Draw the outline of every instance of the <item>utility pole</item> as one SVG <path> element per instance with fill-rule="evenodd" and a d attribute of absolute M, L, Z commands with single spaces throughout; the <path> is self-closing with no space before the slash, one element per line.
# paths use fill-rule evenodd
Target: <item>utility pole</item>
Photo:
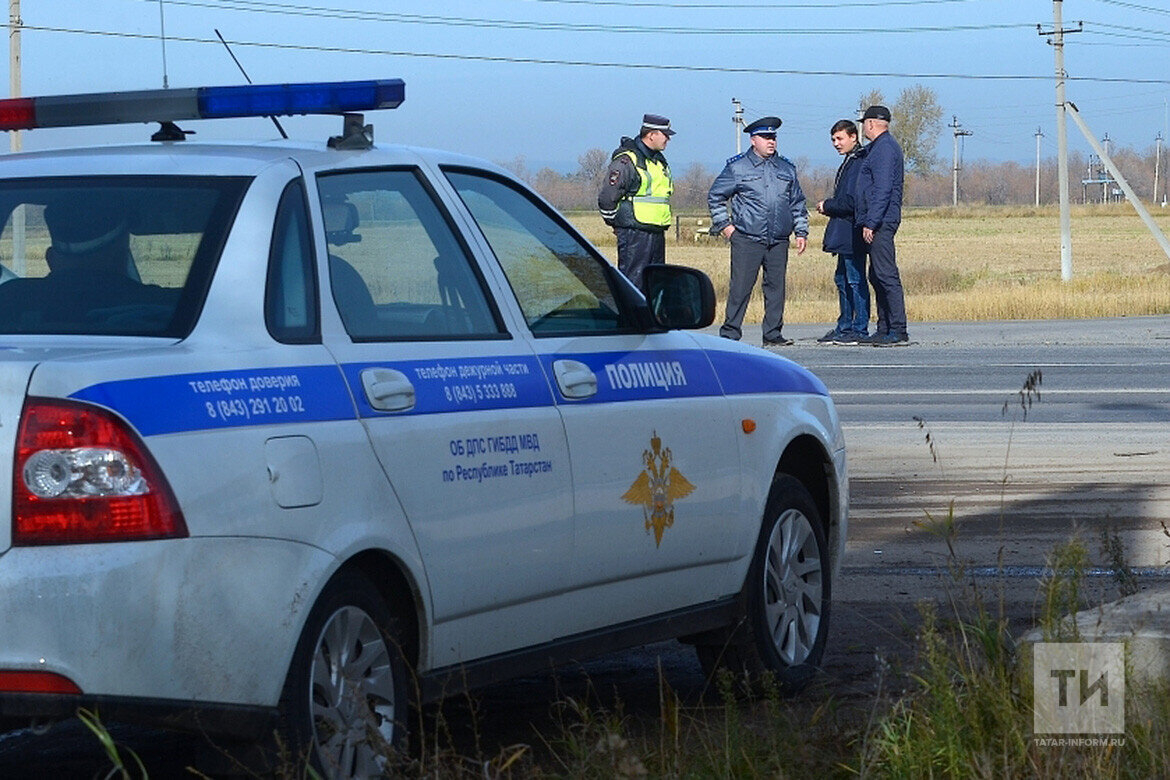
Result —
<path fill-rule="evenodd" d="M 735 142 L 736 154 L 738 155 L 741 151 L 741 132 L 744 124 L 743 117 L 743 107 L 738 99 L 732 98 L 731 102 L 734 108 L 732 119 Z"/>
<path fill-rule="evenodd" d="M 1045 136 L 1039 126 L 1035 132 L 1036 142 L 1035 186 L 1035 206 L 1040 206 L 1040 191 L 1041 169 L 1041 139 Z"/>
<path fill-rule="evenodd" d="M 953 140 L 954 144 L 953 155 L 953 170 L 952 183 L 953 187 L 952 202 L 952 206 L 957 206 L 958 194 L 958 173 L 960 169 L 959 160 L 959 138 L 963 136 L 969 136 L 974 134 L 970 131 L 960 129 L 961 125 L 957 121 L 957 117 L 953 116 L 953 120 L 950 126 L 953 131 Z"/>
<path fill-rule="evenodd" d="M 10 98 L 17 98 L 21 96 L 21 62 L 20 35 L 22 24 L 20 9 L 20 0 L 9 0 L 10 62 Z M 13 210 L 12 217 L 13 251 L 12 270 L 22 277 L 26 272 L 25 209 L 23 205 L 19 205 Z M 11 130 L 10 135 L 10 151 L 19 152 L 22 148 L 21 130 Z"/>
<path fill-rule="evenodd" d="M 1158 192 L 1160 167 L 1161 148 L 1163 137 L 1160 131 L 1156 137 L 1156 153 L 1154 179 L 1152 194 L 1152 199 L 1155 204 L 1158 202 Z"/>
<path fill-rule="evenodd" d="M 1102 205 L 1106 204 L 1110 202 L 1109 184 L 1106 166 L 1102 163 Z M 1103 148 L 1105 152 L 1104 157 L 1109 157 L 1111 140 L 1107 132 L 1102 140 Z"/>
<path fill-rule="evenodd" d="M 1061 250 L 1061 273 L 1063 281 L 1070 281 L 1072 277 L 1071 221 L 1068 188 L 1068 159 L 1066 117 L 1065 81 L 1067 74 L 1064 69 L 1063 41 L 1065 33 L 1080 32 L 1083 28 L 1083 23 L 1078 23 L 1077 29 L 1064 29 L 1062 25 L 1062 0 L 1053 0 L 1054 26 L 1052 32 L 1046 32 L 1037 27 L 1039 35 L 1050 37 L 1049 43 L 1054 47 L 1055 59 L 1057 130 L 1058 140 L 1058 184 L 1060 204 Z"/>

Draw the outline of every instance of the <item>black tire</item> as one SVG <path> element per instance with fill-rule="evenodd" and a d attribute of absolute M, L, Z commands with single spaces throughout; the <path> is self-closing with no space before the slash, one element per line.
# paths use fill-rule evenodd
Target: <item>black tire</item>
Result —
<path fill-rule="evenodd" d="M 831 598 L 831 566 L 823 524 L 811 495 L 797 479 L 779 474 L 773 480 L 754 556 L 745 584 L 745 611 L 739 624 L 721 644 L 697 644 L 698 657 L 709 677 L 726 668 L 750 690 L 756 690 L 764 674 L 772 674 L 783 692 L 794 693 L 803 688 L 817 671 L 826 644 Z"/>
<path fill-rule="evenodd" d="M 280 702 L 281 730 L 285 746 L 298 761 L 305 758 L 325 778 L 362 778 L 388 775 L 405 746 L 413 703 L 407 667 L 400 645 L 397 625 L 383 599 L 366 577 L 344 571 L 330 582 L 311 611 L 295 651 Z"/>

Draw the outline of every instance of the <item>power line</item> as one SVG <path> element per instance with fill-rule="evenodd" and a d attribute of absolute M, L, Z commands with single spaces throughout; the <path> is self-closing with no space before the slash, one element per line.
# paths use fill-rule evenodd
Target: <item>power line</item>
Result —
<path fill-rule="evenodd" d="M 1015 23 L 881 28 L 844 26 L 825 28 L 792 28 L 681 26 L 670 27 L 651 25 L 617 25 L 565 22 L 546 22 L 468 17 L 448 17 L 429 14 L 410 14 L 393 12 L 344 9 L 251 0 L 169 0 L 170 5 L 260 13 L 362 21 L 378 21 L 410 24 L 498 29 L 639 34 L 758 36 L 848 36 L 886 34 L 916 34 L 950 32 L 984 32 L 1007 29 L 1031 29 L 1033 25 L 1026 23 Z"/>
<path fill-rule="evenodd" d="M 1130 2 L 1125 2 L 1122 0 L 1096 0 L 1101 3 L 1129 9 L 1170 16 L 1170 10 L 1148 6 Z"/>
<path fill-rule="evenodd" d="M 1157 38 L 1131 34 L 1084 30 L 1088 35 L 1094 37 L 1113 38 L 1131 41 L 1142 41 L 1146 43 L 1124 43 L 1109 41 L 1099 41 L 1091 40 L 1078 42 L 1078 46 L 1083 44 L 1099 46 L 1122 46 L 1129 47 L 1140 46 L 1145 47 L 1170 45 L 1170 39 L 1164 38 Z"/>
<path fill-rule="evenodd" d="M 1099 22 L 1085 22 L 1090 26 L 1106 28 L 1112 30 L 1118 30 L 1133 33 L 1165 37 L 1170 37 L 1170 31 L 1128 26 Z"/>
<path fill-rule="evenodd" d="M 236 46 L 310 52 L 410 57 L 446 60 L 488 62 L 510 64 L 528 64 L 683 72 L 876 78 L 937 79 L 986 81 L 1027 81 L 1046 82 L 1052 79 L 1046 75 L 1022 74 L 918 73 L 882 71 L 805 70 L 750 67 L 685 65 L 618 62 L 442 53 L 350 47 L 234 40 L 228 42 Z M 32 31 L 144 40 L 159 40 L 157 34 L 93 30 L 21 24 L 22 31 Z M 1066 76 L 1067 81 L 1086 83 L 1170 85 L 1170 79 L 1078 76 Z M 168 35 L 169 42 L 223 45 L 218 39 Z"/>
<path fill-rule="evenodd" d="M 873 7 L 938 5 L 971 2 L 975 0 L 861 0 L 831 3 L 821 2 L 769 3 L 687 3 L 652 0 L 645 2 L 631 2 L 627 0 L 523 0 L 528 2 L 586 6 L 611 6 L 631 8 L 657 8 L 719 10 L 800 9 L 814 9 L 821 10 L 854 7 Z"/>
<path fill-rule="evenodd" d="M 1168 42 L 1157 42 L 1153 41 L 1146 43 L 1128 43 L 1105 41 L 1095 41 L 1082 39 L 1078 44 L 1078 48 L 1085 46 L 1123 48 L 1129 49 L 1140 48 L 1153 48 L 1168 45 Z"/>

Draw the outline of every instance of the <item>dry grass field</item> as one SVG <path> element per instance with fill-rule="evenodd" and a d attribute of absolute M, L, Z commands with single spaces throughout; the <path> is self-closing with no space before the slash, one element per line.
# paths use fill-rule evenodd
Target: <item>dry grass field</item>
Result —
<path fill-rule="evenodd" d="M 1083 318 L 1170 313 L 1170 261 L 1129 204 L 1073 207 L 1073 281 L 1061 282 L 1058 210 L 1054 207 L 978 207 L 909 211 L 905 216 L 897 238 L 899 264 L 910 321 Z M 836 260 L 820 249 L 826 219 L 813 215 L 809 248 L 803 256 L 789 255 L 786 322 L 831 323 L 837 317 L 837 300 L 832 278 Z M 728 246 L 719 238 L 694 239 L 694 230 L 684 230 L 677 242 L 672 231 L 667 244 L 667 261 L 700 268 L 712 277 L 719 300 L 721 318 L 728 284 Z M 615 263 L 617 258 L 613 235 L 596 214 L 572 214 L 571 219 Z M 746 319 L 758 323 L 763 313 L 758 284 Z M 1170 236 L 1170 210 L 1155 209 L 1154 216 L 1162 230 Z"/>

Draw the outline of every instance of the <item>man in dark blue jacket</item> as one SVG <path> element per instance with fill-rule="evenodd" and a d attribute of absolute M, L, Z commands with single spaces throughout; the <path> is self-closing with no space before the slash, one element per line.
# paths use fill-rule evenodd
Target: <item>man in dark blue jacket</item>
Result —
<path fill-rule="evenodd" d="M 876 346 L 900 346 L 909 342 L 903 290 L 897 266 L 894 239 L 900 223 L 904 176 L 904 158 L 900 146 L 888 130 L 892 118 L 887 107 L 873 104 L 863 113 L 863 131 L 870 142 L 860 166 L 856 194 L 856 223 L 862 228 L 862 236 L 867 245 L 870 263 L 869 278 L 874 288 L 877 313 L 876 332 L 866 340 Z"/>
<path fill-rule="evenodd" d="M 855 222 L 854 193 L 864 149 L 859 145 L 857 127 L 852 120 L 842 119 L 831 127 L 831 141 L 835 149 L 844 157 L 836 174 L 833 195 L 817 204 L 817 212 L 830 217 L 824 233 L 823 250 L 838 257 L 834 279 L 839 295 L 839 315 L 835 328 L 819 339 L 820 343 L 856 344 L 867 338 L 870 307 L 869 287 L 865 277 L 866 247 L 861 235 L 861 228 Z"/>
<path fill-rule="evenodd" d="M 751 149 L 730 159 L 709 188 L 708 200 L 713 232 L 727 238 L 731 245 L 731 270 L 725 321 L 719 330 L 722 337 L 737 340 L 742 336 L 742 324 L 759 271 L 763 268 L 764 315 L 762 325 L 763 347 L 792 345 L 793 341 L 782 335 L 789 242 L 791 237 L 799 255 L 805 251 L 808 231 L 808 216 L 805 197 L 799 183 L 795 166 L 776 152 L 776 133 L 781 123 L 780 117 L 768 116 L 748 124 L 743 130 L 750 135 Z"/>

